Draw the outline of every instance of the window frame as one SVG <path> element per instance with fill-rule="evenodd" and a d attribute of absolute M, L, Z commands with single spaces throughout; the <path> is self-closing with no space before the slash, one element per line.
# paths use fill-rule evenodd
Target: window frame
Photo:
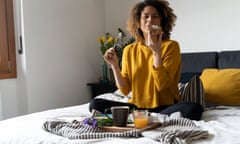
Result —
<path fill-rule="evenodd" d="M 17 77 L 16 62 L 16 57 L 15 38 L 14 24 L 13 5 L 13 0 L 0 0 L 1 10 L 0 11 L 0 17 L 2 24 L 0 24 L 0 34 L 1 32 L 0 39 L 0 79 L 16 78 Z"/>

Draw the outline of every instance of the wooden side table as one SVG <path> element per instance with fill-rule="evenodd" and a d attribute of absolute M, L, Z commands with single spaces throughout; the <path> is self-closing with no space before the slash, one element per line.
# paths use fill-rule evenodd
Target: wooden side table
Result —
<path fill-rule="evenodd" d="M 86 85 L 91 87 L 92 95 L 92 99 L 97 96 L 101 94 L 106 93 L 115 92 L 113 91 L 117 90 L 117 86 L 116 88 L 115 83 L 109 83 L 111 82 L 103 83 L 97 82 L 95 83 L 86 83 L 88 84 Z"/>

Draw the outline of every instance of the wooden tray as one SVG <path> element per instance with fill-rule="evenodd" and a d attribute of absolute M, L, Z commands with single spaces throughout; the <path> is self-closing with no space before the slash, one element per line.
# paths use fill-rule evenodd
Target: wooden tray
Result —
<path fill-rule="evenodd" d="M 129 124 L 125 127 L 121 127 L 113 126 L 104 126 L 100 128 L 104 130 L 104 131 L 113 132 L 122 132 L 136 129 L 133 124 Z"/>
<path fill-rule="evenodd" d="M 110 132 L 122 132 L 136 129 L 134 126 L 134 124 L 129 124 L 125 127 L 110 126 L 106 126 L 100 127 L 104 130 Z M 162 123 L 156 122 L 153 123 L 144 128 L 143 128 L 139 130 L 144 131 L 154 129 L 162 125 L 160 124 Z"/>

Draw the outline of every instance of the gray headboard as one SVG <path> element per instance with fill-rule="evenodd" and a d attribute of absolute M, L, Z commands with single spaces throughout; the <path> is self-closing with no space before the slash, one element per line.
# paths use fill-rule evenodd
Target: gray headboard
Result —
<path fill-rule="evenodd" d="M 182 65 L 181 78 L 180 82 L 182 82 L 184 83 L 189 81 L 192 76 L 196 74 L 200 75 L 203 69 L 208 68 L 217 68 L 221 69 L 226 68 L 240 68 L 240 51 L 236 50 L 235 51 L 231 51 L 211 52 L 199 52 L 187 53 L 183 53 L 181 54 L 182 58 Z"/>

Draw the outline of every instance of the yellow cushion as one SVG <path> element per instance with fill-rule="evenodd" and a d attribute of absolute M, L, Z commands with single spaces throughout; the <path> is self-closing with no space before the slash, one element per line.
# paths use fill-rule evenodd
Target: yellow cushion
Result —
<path fill-rule="evenodd" d="M 209 69 L 204 69 L 200 77 L 202 81 L 205 93 L 207 103 L 219 104 L 228 105 L 239 105 L 240 103 L 240 69 L 214 69 L 207 68 Z"/>

